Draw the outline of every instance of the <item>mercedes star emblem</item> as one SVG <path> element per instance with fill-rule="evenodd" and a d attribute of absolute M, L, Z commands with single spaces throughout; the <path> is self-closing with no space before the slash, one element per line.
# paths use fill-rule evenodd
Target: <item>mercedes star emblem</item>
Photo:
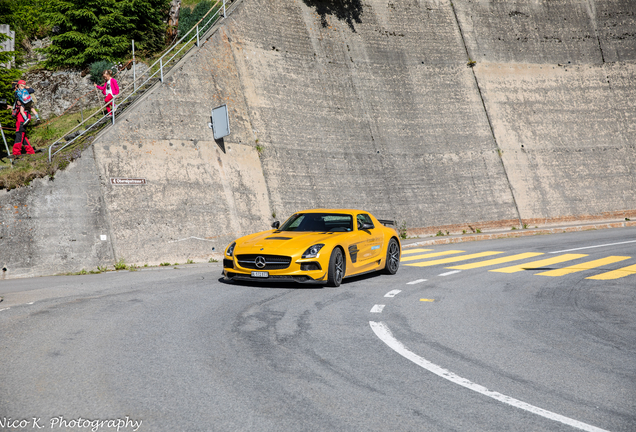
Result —
<path fill-rule="evenodd" d="M 261 256 L 257 256 L 255 260 L 255 266 L 261 269 L 265 267 L 266 266 L 266 262 L 265 258 Z"/>

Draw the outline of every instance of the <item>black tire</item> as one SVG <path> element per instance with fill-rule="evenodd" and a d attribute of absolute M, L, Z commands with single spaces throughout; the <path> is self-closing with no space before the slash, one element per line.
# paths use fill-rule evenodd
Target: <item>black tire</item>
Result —
<path fill-rule="evenodd" d="M 396 239 L 392 238 L 389 243 L 387 247 L 387 252 L 384 271 L 387 274 L 393 275 L 396 274 L 399 268 L 400 260 L 400 248 L 398 243 Z"/>
<path fill-rule="evenodd" d="M 331 287 L 338 287 L 341 283 L 345 273 L 345 263 L 344 256 L 340 248 L 335 248 L 332 253 L 330 258 L 328 272 L 327 281 L 327 285 Z"/>

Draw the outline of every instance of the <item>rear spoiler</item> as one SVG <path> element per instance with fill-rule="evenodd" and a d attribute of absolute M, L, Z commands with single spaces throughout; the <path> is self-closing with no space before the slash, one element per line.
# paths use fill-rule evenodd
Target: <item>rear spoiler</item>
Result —
<path fill-rule="evenodd" d="M 397 226 L 396 222 L 394 220 L 390 220 L 378 219 L 379 222 L 386 226 L 389 225 Z"/>

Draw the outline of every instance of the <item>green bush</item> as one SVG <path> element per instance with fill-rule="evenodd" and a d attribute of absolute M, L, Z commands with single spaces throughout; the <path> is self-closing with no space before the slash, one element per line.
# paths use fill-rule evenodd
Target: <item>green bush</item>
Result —
<path fill-rule="evenodd" d="M 101 60 L 91 64 L 89 67 L 90 78 L 93 83 L 98 84 L 103 84 L 104 80 L 102 75 L 105 70 L 109 69 L 113 69 L 114 65 L 112 62 L 105 60 Z"/>

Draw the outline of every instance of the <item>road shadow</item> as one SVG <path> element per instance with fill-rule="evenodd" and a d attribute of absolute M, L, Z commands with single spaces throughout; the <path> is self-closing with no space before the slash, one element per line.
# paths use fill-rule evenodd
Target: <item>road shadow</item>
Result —
<path fill-rule="evenodd" d="M 330 15 L 334 16 L 338 19 L 346 22 L 353 32 L 356 32 L 354 23 L 361 23 L 361 17 L 363 10 L 363 6 L 361 0 L 303 0 L 306 5 L 314 8 L 321 18 L 321 23 L 323 27 L 327 27 L 328 25 L 326 17 Z"/>
<path fill-rule="evenodd" d="M 233 281 L 228 280 L 222 277 L 217 280 L 223 284 L 233 286 L 240 286 L 256 288 L 267 289 L 323 289 L 327 286 L 320 284 L 306 284 L 291 282 L 268 282 L 264 281 L 256 282 L 245 281 L 241 280 Z"/>
<path fill-rule="evenodd" d="M 218 280 L 221 284 L 240 286 L 269 289 L 339 289 L 337 288 L 330 287 L 325 284 L 302 283 L 292 282 L 269 282 L 263 281 L 257 282 L 245 281 L 241 280 L 233 281 L 228 280 L 221 276 Z M 349 277 L 342 281 L 341 286 L 342 287 L 352 283 L 358 282 L 377 277 L 383 273 L 381 271 L 377 271 L 357 276 Z"/>

